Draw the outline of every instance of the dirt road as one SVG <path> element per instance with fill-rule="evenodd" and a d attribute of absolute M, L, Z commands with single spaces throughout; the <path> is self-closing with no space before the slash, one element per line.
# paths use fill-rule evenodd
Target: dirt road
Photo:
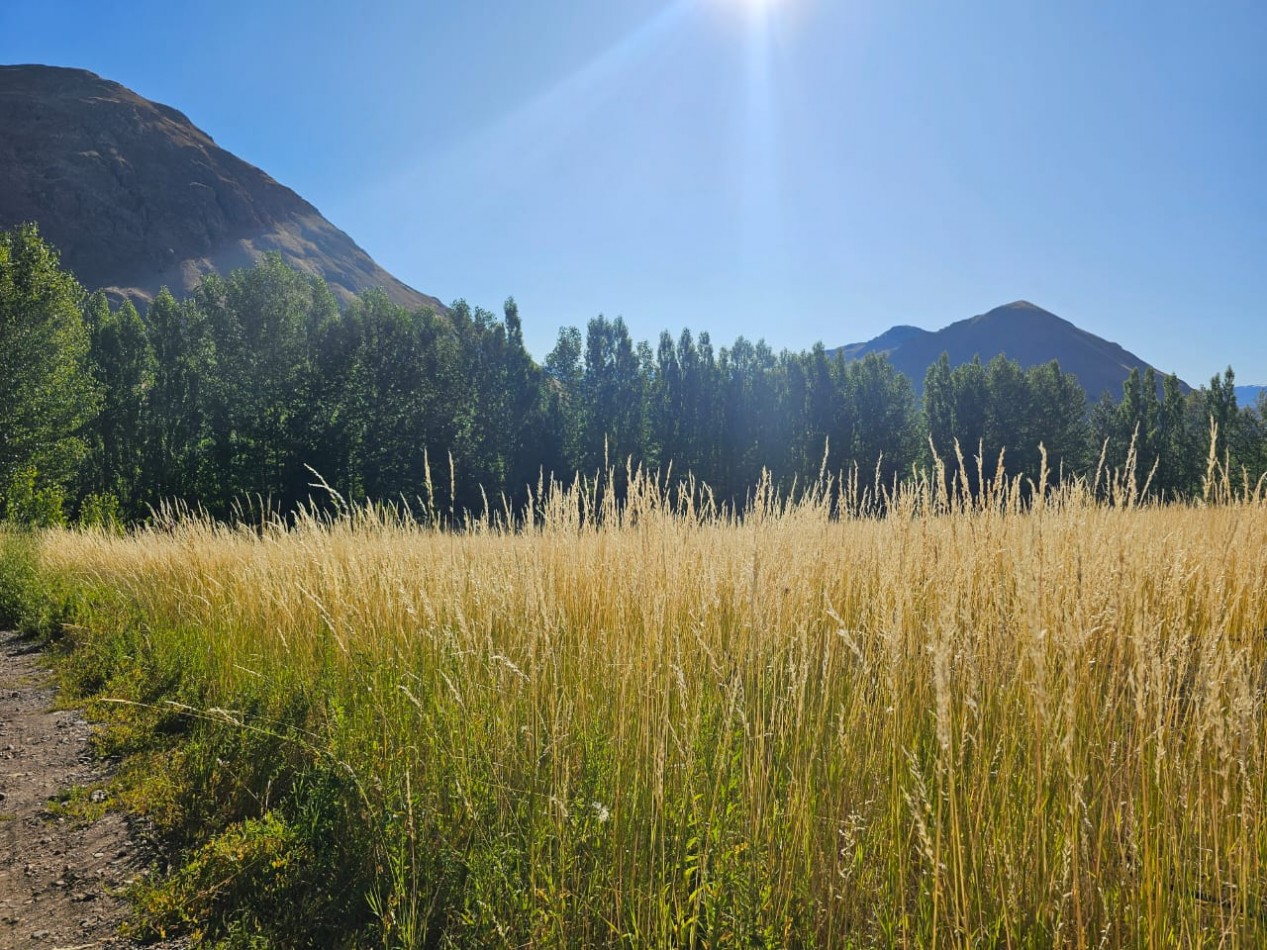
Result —
<path fill-rule="evenodd" d="M 35 646 L 10 633 L 0 634 L 0 948 L 86 949 L 134 947 L 117 933 L 129 909 L 118 892 L 146 866 L 123 818 L 111 810 L 90 823 L 58 815 L 50 800 L 75 788 L 90 803 L 105 804 L 105 791 L 97 789 L 109 776 L 103 765 L 92 758 L 88 745 L 90 727 L 77 712 L 53 710 L 56 687 Z"/>

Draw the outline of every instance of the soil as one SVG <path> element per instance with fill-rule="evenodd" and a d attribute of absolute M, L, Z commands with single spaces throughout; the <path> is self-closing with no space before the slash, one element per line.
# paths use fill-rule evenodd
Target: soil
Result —
<path fill-rule="evenodd" d="M 122 814 L 108 808 L 109 766 L 93 756 L 89 746 L 91 727 L 79 712 L 54 708 L 58 689 L 38 646 L 9 632 L 0 634 L 0 947 L 81 950 L 137 946 L 117 934 L 130 911 L 122 891 L 148 868 L 150 852 Z M 56 801 L 74 790 L 93 819 L 60 814 Z"/>

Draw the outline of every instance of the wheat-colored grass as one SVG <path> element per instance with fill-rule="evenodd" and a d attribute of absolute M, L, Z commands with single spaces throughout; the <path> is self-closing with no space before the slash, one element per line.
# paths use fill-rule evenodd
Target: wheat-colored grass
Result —
<path fill-rule="evenodd" d="M 67 532 L 48 539 L 47 563 L 102 593 L 85 624 L 142 627 L 150 648 L 181 653 L 206 684 L 204 715 L 237 721 L 243 696 L 318 695 L 303 738 L 353 774 L 381 854 L 373 901 L 386 943 L 419 943 L 438 934 L 457 943 L 556 946 L 1261 946 L 1267 939 L 1267 821 L 1264 817 L 1267 661 L 1267 506 L 1255 497 L 1182 507 L 1102 503 L 1082 484 L 1027 504 L 1018 484 L 976 502 L 927 480 L 888 499 L 884 518 L 849 512 L 820 491 L 789 504 L 762 486 L 747 518 L 723 517 L 635 477 L 626 508 L 580 486 L 538 499 L 528 525 L 502 531 L 490 517 L 464 532 L 443 532 L 374 510 L 247 531 L 192 521 L 121 538 Z M 461 869 L 438 897 L 445 865 Z"/>

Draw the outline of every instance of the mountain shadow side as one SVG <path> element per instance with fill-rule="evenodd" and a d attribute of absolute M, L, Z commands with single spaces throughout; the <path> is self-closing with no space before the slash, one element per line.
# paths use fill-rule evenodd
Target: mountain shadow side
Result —
<path fill-rule="evenodd" d="M 410 309 L 446 310 L 440 302 L 393 277 L 305 200 L 257 168 L 221 148 L 181 112 L 143 98 L 123 86 L 83 70 L 31 65 L 0 67 L 0 229 L 31 221 L 61 251 L 62 261 L 88 289 L 105 289 L 112 297 L 148 301 L 165 285 L 178 295 L 189 293 L 204 274 L 249 266 L 268 252 L 277 252 L 289 266 L 324 278 L 342 302 L 371 287 L 381 287 L 393 301 Z"/>

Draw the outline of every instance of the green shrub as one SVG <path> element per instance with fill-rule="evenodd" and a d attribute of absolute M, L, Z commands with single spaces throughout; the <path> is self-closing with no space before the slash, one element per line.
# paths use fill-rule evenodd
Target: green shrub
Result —
<path fill-rule="evenodd" d="M 100 529 L 112 534 L 119 535 L 123 534 L 123 521 L 119 498 L 113 492 L 93 493 L 85 497 L 80 504 L 76 522 L 79 527 Z"/>
<path fill-rule="evenodd" d="M 0 494 L 0 507 L 3 511 L 5 520 L 11 524 L 26 527 L 50 527 L 64 525 L 65 493 L 59 485 L 44 482 L 34 467 L 27 467 L 14 472 Z"/>
<path fill-rule="evenodd" d="M 71 598 L 66 588 L 40 567 L 38 538 L 27 531 L 10 528 L 0 528 L 0 628 L 17 630 L 26 635 L 49 637 L 58 632 L 62 624 L 68 620 L 72 611 Z"/>

